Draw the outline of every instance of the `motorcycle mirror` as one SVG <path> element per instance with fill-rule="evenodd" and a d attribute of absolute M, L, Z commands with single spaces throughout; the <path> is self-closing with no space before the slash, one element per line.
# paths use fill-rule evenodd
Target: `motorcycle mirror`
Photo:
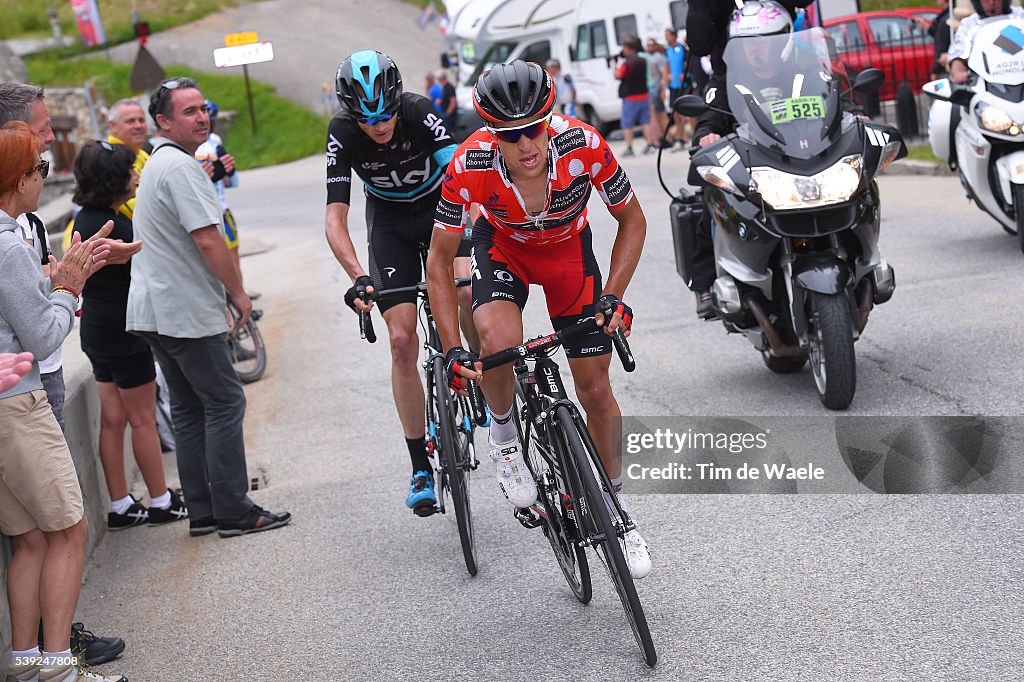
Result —
<path fill-rule="evenodd" d="M 881 86 L 885 79 L 885 73 L 878 68 L 869 67 L 858 73 L 853 83 L 852 90 L 860 92 L 871 92 L 876 90 Z"/>
<path fill-rule="evenodd" d="M 950 101 L 953 92 L 950 79 L 946 78 L 942 78 L 928 82 L 922 86 L 922 92 L 929 96 L 939 100 Z"/>
<path fill-rule="evenodd" d="M 708 110 L 708 106 L 702 97 L 695 95 L 684 95 L 677 98 L 672 104 L 672 108 L 674 112 L 686 117 L 696 117 Z"/>

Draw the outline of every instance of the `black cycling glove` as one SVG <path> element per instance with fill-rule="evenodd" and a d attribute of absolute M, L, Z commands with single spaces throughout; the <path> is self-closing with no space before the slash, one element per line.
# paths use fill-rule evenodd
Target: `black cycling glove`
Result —
<path fill-rule="evenodd" d="M 466 390 L 468 387 L 468 379 L 455 371 L 455 365 L 468 365 L 471 369 L 479 359 L 478 355 L 459 346 L 455 346 L 448 350 L 445 357 L 445 367 L 447 380 L 451 389 L 457 391 Z"/>
<path fill-rule="evenodd" d="M 631 330 L 632 316 L 632 309 L 613 294 L 606 294 L 599 299 L 597 303 L 597 311 L 601 313 L 605 316 L 604 324 L 607 325 L 613 315 L 617 312 L 621 314 L 622 323 L 624 332 Z"/>
<path fill-rule="evenodd" d="M 347 291 L 344 297 L 345 302 L 353 311 L 358 312 L 355 306 L 356 299 L 362 299 L 365 303 L 372 299 L 372 295 L 367 293 L 367 287 L 373 286 L 371 278 L 367 275 L 363 275 L 356 278 L 355 283 Z"/>

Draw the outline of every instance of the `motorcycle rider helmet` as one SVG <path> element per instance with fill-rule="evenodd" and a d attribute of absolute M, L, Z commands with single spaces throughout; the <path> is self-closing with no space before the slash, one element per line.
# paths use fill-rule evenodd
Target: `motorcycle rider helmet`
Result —
<path fill-rule="evenodd" d="M 478 114 L 488 123 L 510 122 L 547 115 L 554 109 L 555 89 L 550 75 L 538 63 L 515 60 L 506 64 L 497 64 L 480 76 L 474 89 L 474 105 Z"/>
<path fill-rule="evenodd" d="M 336 77 L 336 95 L 341 105 L 341 113 L 350 119 L 367 123 L 375 123 L 382 120 L 389 120 L 399 108 L 403 88 L 401 75 L 393 60 L 387 55 L 381 52 L 372 50 L 364 50 L 353 53 L 339 64 Z"/>
<path fill-rule="evenodd" d="M 786 61 L 792 52 L 794 27 L 791 15 L 782 5 L 773 0 L 752 0 L 744 3 L 742 7 L 734 10 L 729 27 L 729 40 L 759 36 L 789 35 L 778 55 L 771 55 L 769 58 L 780 61 Z"/>
<path fill-rule="evenodd" d="M 1009 14 L 1011 10 L 1010 4 L 1010 0 L 1002 0 L 1001 7 L 1001 11 L 996 14 L 990 15 L 985 11 L 980 0 L 971 0 L 971 3 L 976 13 L 982 18 L 986 18 L 990 16 L 996 16 L 1000 14 Z"/>

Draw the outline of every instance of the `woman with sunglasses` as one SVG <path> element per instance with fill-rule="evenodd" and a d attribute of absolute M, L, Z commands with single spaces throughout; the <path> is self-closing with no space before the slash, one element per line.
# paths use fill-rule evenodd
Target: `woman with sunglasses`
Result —
<path fill-rule="evenodd" d="M 88 527 L 80 485 L 69 449 L 44 391 L 36 358 L 46 358 L 59 348 L 73 327 L 79 296 L 88 279 L 105 265 L 111 248 L 104 240 L 111 226 L 103 226 L 96 240 L 83 243 L 77 234 L 59 264 L 51 255 L 49 278 L 43 277 L 37 253 L 23 238 L 15 216 L 37 210 L 43 181 L 49 170 L 48 163 L 39 159 L 39 139 L 27 123 L 13 120 L 0 129 L 0 362 L 12 352 L 20 380 L 12 386 L 1 380 L 0 397 L 0 532 L 12 538 L 13 554 L 6 577 L 10 606 L 12 656 L 5 672 L 6 679 L 35 680 L 42 671 L 48 679 L 117 680 L 88 673 L 71 662 L 71 617 L 79 596 Z M 42 652 L 38 644 L 40 614 L 44 623 Z M 30 361 L 27 373 L 21 362 Z M 41 596 L 40 585 L 46 587 L 46 594 Z"/>
<path fill-rule="evenodd" d="M 146 342 L 140 337 L 126 332 L 126 311 L 132 267 L 129 262 L 109 266 L 85 283 L 81 325 L 81 346 L 91 363 L 100 399 L 100 420 L 99 453 L 111 501 L 107 522 L 109 530 L 119 530 L 146 523 L 157 525 L 187 518 L 187 512 L 181 500 L 166 486 L 160 442 L 156 427 L 156 391 L 154 358 Z M 114 223 L 110 239 L 133 243 L 132 221 L 119 209 L 135 196 L 139 175 L 135 168 L 136 152 L 126 145 L 95 141 L 85 145 L 74 162 L 75 190 L 73 201 L 83 207 L 76 217 L 76 229 L 85 239 L 91 236 L 110 220 Z M 149 510 L 129 494 L 124 467 L 124 437 L 127 424 L 132 426 L 132 449 L 151 498 Z"/>
<path fill-rule="evenodd" d="M 457 146 L 441 116 L 427 97 L 403 91 L 402 77 L 391 58 L 380 52 L 368 50 L 353 53 L 339 65 L 335 89 L 342 109 L 329 125 L 327 141 L 327 188 L 326 233 L 331 250 L 353 282 L 344 299 L 354 311 L 367 311 L 375 306 L 371 292 L 414 285 L 422 281 L 421 250 L 429 245 L 445 169 Z M 388 329 L 392 356 L 392 391 L 412 465 L 406 505 L 420 516 L 432 515 L 436 500 L 424 436 L 424 393 L 420 375 L 415 292 L 385 298 L 378 303 Z M 367 274 L 355 251 L 349 231 L 349 210 L 353 171 L 364 183 L 369 262 Z M 460 259 L 461 275 L 469 275 L 468 257 Z M 470 346 L 477 343 L 467 330 Z M 468 243 L 460 256 L 469 256 Z"/>
<path fill-rule="evenodd" d="M 522 312 L 531 283 L 543 286 L 553 328 L 559 330 L 594 316 L 606 329 L 565 347 L 576 389 L 603 462 L 618 491 L 621 486 L 621 454 L 613 436 L 613 426 L 620 412 L 609 382 L 611 333 L 621 326 L 628 335 L 632 312 L 621 300 L 639 260 L 646 232 L 646 219 L 627 178 L 600 133 L 575 118 L 552 112 L 556 97 L 551 76 L 538 64 L 517 60 L 485 71 L 475 85 L 474 104 L 486 124 L 460 146 L 447 171 L 427 265 L 430 299 L 447 357 L 448 376 L 453 388 L 460 389 L 465 378 L 483 380 L 478 363 L 474 372 L 460 363 L 479 359 L 459 345 L 452 263 L 461 239 L 463 214 L 474 201 L 483 205 L 473 229 L 474 278 L 472 283 L 473 317 L 481 338 L 483 356 L 523 342 Z M 489 371 L 482 387 L 493 418 L 489 436 L 498 484 L 507 499 L 518 508 L 528 507 L 536 500 L 537 488 L 523 460 L 522 448 L 512 418 L 514 378 L 511 364 Z M 593 249 L 586 205 L 594 187 L 619 225 L 605 286 Z M 625 553 L 633 578 L 643 578 L 651 570 L 650 552 L 636 529 L 625 534 Z M 612 310 L 610 319 L 605 319 L 602 310 Z"/>

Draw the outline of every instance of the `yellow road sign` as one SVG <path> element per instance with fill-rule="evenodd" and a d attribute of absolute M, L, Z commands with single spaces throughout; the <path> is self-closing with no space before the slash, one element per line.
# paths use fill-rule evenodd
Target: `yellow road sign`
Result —
<path fill-rule="evenodd" d="M 231 47 L 255 43 L 259 42 L 257 32 L 250 31 L 228 34 L 226 34 L 224 39 L 226 47 Z"/>

